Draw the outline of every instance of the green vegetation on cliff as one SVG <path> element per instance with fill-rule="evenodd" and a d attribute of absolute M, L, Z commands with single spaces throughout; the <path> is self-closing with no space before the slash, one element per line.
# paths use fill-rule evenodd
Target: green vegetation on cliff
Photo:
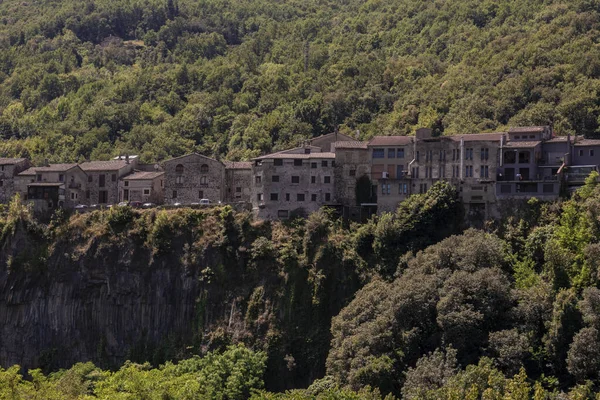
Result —
<path fill-rule="evenodd" d="M 225 155 L 231 159 L 244 159 L 294 143 L 305 137 L 331 132 L 338 124 L 343 132 L 369 137 L 375 134 L 408 134 L 419 126 L 432 127 L 438 133 L 469 133 L 519 125 L 552 124 L 558 133 L 599 134 L 600 103 L 598 97 L 600 70 L 598 43 L 600 13 L 596 0 L 411 1 L 351 0 L 300 1 L 154 0 L 25 1 L 6 0 L 0 4 L 0 136 L 5 139 L 0 146 L 0 155 L 26 155 L 35 160 L 74 161 L 86 158 L 102 159 L 123 152 L 139 153 L 145 163 L 196 150 L 208 155 Z"/>

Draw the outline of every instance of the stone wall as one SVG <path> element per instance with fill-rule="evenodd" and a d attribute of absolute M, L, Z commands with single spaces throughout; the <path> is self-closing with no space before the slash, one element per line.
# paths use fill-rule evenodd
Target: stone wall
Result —
<path fill-rule="evenodd" d="M 169 160 L 164 162 L 165 178 L 165 203 L 170 204 L 179 203 L 184 204 L 197 203 L 203 198 L 208 199 L 214 203 L 224 200 L 225 168 L 224 164 L 219 161 L 197 154 L 188 155 Z"/>

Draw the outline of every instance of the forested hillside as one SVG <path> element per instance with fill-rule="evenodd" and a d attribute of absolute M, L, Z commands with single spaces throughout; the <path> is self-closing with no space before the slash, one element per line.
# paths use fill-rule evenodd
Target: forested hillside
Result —
<path fill-rule="evenodd" d="M 511 205 L 504 219 L 487 225 L 485 230 L 461 230 L 460 204 L 453 186 L 438 182 L 426 194 L 410 196 L 394 214 L 385 214 L 362 225 L 346 226 L 325 212 L 314 213 L 306 220 L 270 223 L 253 221 L 247 214 L 234 214 L 229 207 L 206 210 L 136 210 L 126 207 L 68 217 L 57 215 L 47 225 L 37 221 L 17 199 L 0 218 L 0 317 L 5 322 L 0 328 L 0 397 L 14 399 L 244 399 L 280 400 L 339 399 L 534 399 L 580 400 L 593 398 L 600 390 L 600 190 L 595 173 L 572 199 L 554 203 L 530 202 Z M 29 370 L 24 377 L 15 363 Z"/>
<path fill-rule="evenodd" d="M 146 163 L 196 150 L 208 155 L 244 159 L 297 142 L 302 138 L 329 132 L 339 125 L 341 131 L 367 139 L 375 134 L 409 134 L 419 126 L 431 127 L 442 134 L 488 131 L 514 125 L 551 124 L 557 133 L 596 135 L 599 131 L 600 103 L 599 99 L 600 53 L 597 43 L 600 24 L 599 2 L 592 0 L 504 0 L 500 1 L 454 0 L 427 1 L 337 0 L 241 0 L 106 0 L 86 1 L 4 0 L 0 5 L 0 131 L 2 156 L 24 155 L 38 161 L 46 157 L 55 162 L 107 158 L 118 153 L 139 153 Z"/>

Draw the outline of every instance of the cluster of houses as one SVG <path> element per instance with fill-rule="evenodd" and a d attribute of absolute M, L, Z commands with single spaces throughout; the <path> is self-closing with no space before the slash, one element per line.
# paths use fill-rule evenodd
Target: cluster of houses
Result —
<path fill-rule="evenodd" d="M 357 219 L 375 212 L 392 211 L 411 194 L 423 193 L 437 181 L 445 180 L 456 186 L 467 211 L 482 217 L 495 216 L 498 204 L 504 200 L 535 197 L 545 200 L 552 200 L 581 186 L 592 171 L 597 171 L 600 160 L 600 140 L 567 136 L 555 137 L 549 127 L 515 127 L 506 132 L 473 134 L 434 137 L 430 129 L 420 128 L 414 136 L 376 136 L 368 141 L 362 141 L 336 132 L 307 140 L 298 147 L 258 157 L 249 162 L 220 161 L 194 153 L 171 159 L 160 164 L 140 164 L 136 156 L 121 156 L 109 161 L 92 161 L 83 163 L 31 165 L 26 158 L 0 158 L 0 202 L 8 202 L 15 193 L 34 204 L 35 210 L 51 210 L 58 207 L 73 208 L 82 205 L 106 205 L 130 202 L 175 205 L 214 203 L 240 204 L 252 209 L 256 216 L 263 219 L 281 219 L 305 215 L 324 206 L 336 209 L 347 217 Z"/>

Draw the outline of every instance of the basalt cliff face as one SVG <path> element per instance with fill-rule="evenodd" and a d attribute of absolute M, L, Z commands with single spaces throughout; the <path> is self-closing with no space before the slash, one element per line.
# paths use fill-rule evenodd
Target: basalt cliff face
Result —
<path fill-rule="evenodd" d="M 282 389 L 306 384 L 324 374 L 324 365 L 330 338 L 330 320 L 348 301 L 360 285 L 355 265 L 342 259 L 340 246 L 327 238 L 327 231 L 253 222 L 246 216 L 233 214 L 230 210 L 211 210 L 138 211 L 126 209 L 78 215 L 44 226 L 21 217 L 4 227 L 0 255 L 0 366 L 20 365 L 25 368 L 55 369 L 90 360 L 101 366 L 113 367 L 126 360 L 149 361 L 156 364 L 240 342 L 268 352 L 267 387 Z"/>

